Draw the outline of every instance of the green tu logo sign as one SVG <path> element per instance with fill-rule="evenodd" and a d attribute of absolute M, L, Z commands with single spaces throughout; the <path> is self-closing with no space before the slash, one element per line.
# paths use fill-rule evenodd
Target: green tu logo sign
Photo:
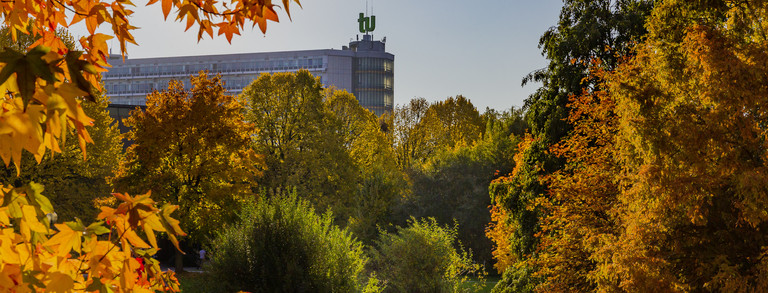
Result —
<path fill-rule="evenodd" d="M 364 13 L 360 13 L 358 18 L 359 28 L 360 33 L 366 33 L 374 31 L 375 27 L 375 16 L 366 17 L 365 18 Z"/>

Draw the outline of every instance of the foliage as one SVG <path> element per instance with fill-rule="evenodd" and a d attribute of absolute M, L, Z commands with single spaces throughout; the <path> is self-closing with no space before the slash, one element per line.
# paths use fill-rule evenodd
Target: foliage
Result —
<path fill-rule="evenodd" d="M 61 292 L 83 291 L 118 292 L 137 292 L 178 291 L 178 283 L 172 271 L 161 272 L 158 262 L 151 257 L 157 250 L 155 232 L 166 232 L 176 245 L 175 237 L 184 235 L 178 224 L 170 215 L 177 207 L 168 204 L 157 210 L 154 201 L 149 198 L 149 194 L 132 197 L 127 194 L 114 194 L 122 203 L 115 209 L 103 207 L 97 221 L 86 227 L 80 220 L 56 225 L 52 228 L 46 215 L 54 212 L 50 201 L 41 194 L 42 185 L 31 183 L 23 187 L 15 188 L 0 187 L 3 197 L 0 203 L 0 246 L 2 250 L 0 261 L 0 289 L 6 292 L 28 292 L 32 291 Z M 142 239 L 137 232 L 144 234 L 147 240 Z"/>
<path fill-rule="evenodd" d="M 541 38 L 539 44 L 544 56 L 549 60 L 548 66 L 530 74 L 523 80 L 523 84 L 534 81 L 544 84 L 526 100 L 526 119 L 532 134 L 523 141 L 515 158 L 515 170 L 509 175 L 495 181 L 490 188 L 493 201 L 506 211 L 508 218 L 504 220 L 512 227 L 514 232 L 508 241 L 496 242 L 508 246 L 517 261 L 537 257 L 536 248 L 538 244 L 542 219 L 547 216 L 536 204 L 537 198 L 550 195 L 548 183 L 539 181 L 542 177 L 564 168 L 565 160 L 547 151 L 572 131 L 573 126 L 567 118 L 569 113 L 568 102 L 569 97 L 581 94 L 583 89 L 601 90 L 599 80 L 588 79 L 595 69 L 610 70 L 618 66 L 623 56 L 631 53 L 632 46 L 643 39 L 646 33 L 644 25 L 654 1 L 642 0 L 566 0 L 562 9 L 557 26 L 551 27 Z M 598 66 L 591 62 L 596 59 L 601 60 Z"/>
<path fill-rule="evenodd" d="M 257 130 L 253 140 L 253 148 L 257 153 L 264 154 L 266 165 L 265 176 L 258 181 L 260 185 L 271 190 L 276 190 L 286 187 L 296 187 L 299 194 L 309 199 L 319 210 L 332 209 L 339 223 L 345 223 L 359 237 L 368 243 L 376 237 L 376 225 L 385 225 L 393 202 L 405 191 L 405 181 L 403 175 L 397 168 L 389 139 L 382 129 L 381 123 L 374 114 L 360 106 L 356 98 L 347 92 L 333 89 L 323 90 L 320 82 L 307 71 L 303 70 L 296 73 L 282 73 L 263 75 L 244 90 L 242 97 L 248 101 L 247 120 L 254 124 Z"/>
<path fill-rule="evenodd" d="M 426 141 L 426 148 L 428 152 L 439 152 L 446 149 L 452 149 L 465 146 L 470 146 L 481 139 L 484 131 L 485 124 L 481 118 L 479 113 L 472 103 L 463 96 L 459 95 L 455 97 L 450 97 L 443 101 L 438 101 L 430 105 L 425 112 L 423 117 L 420 122 Z"/>
<path fill-rule="evenodd" d="M 94 216 L 99 212 L 93 200 L 109 193 L 112 189 L 105 178 L 114 176 L 123 151 L 118 131 L 106 109 L 109 103 L 107 97 L 99 97 L 97 103 L 83 103 L 83 111 L 95 121 L 89 132 L 95 144 L 89 148 L 88 157 L 83 160 L 81 151 L 77 145 L 70 143 L 62 145 L 60 154 L 46 153 L 37 165 L 30 153 L 22 153 L 22 172 L 18 177 L 14 169 L 6 168 L 0 174 L 0 182 L 7 186 L 21 187 L 27 182 L 36 182 L 46 186 L 46 194 L 51 200 L 56 210 L 59 220 L 74 220 L 76 216 L 85 220 Z M 74 139 L 73 134 L 67 133 L 67 139 Z"/>
<path fill-rule="evenodd" d="M 353 198 L 350 202 L 335 208 L 336 212 L 349 215 L 347 227 L 360 239 L 365 243 L 371 243 L 377 237 L 377 226 L 383 226 L 387 224 L 395 202 L 406 192 L 406 184 L 404 176 L 398 169 L 394 157 L 394 152 L 385 132 L 381 130 L 381 125 L 375 114 L 361 107 L 354 96 L 344 91 L 327 90 L 324 104 L 331 114 L 327 123 L 333 132 L 341 136 L 345 148 L 352 160 L 357 174 L 356 191 Z"/>
<path fill-rule="evenodd" d="M 130 25 L 129 17 L 133 12 L 125 7 L 134 5 L 126 0 L 108 2 L 88 1 L 13 1 L 0 3 L 3 23 L 10 30 L 13 42 L 18 42 L 20 33 L 38 41 L 19 52 L 9 47 L 0 52 L 0 90 L 5 95 L 0 101 L 0 155 L 6 167 L 13 162 L 19 175 L 22 151 L 28 150 L 39 163 L 47 151 L 59 152 L 67 134 L 74 128 L 84 158 L 86 154 L 85 143 L 93 142 L 86 128 L 94 121 L 87 116 L 80 105 L 79 96 L 94 102 L 99 90 L 99 71 L 104 71 L 109 50 L 106 41 L 116 36 L 124 56 L 126 42 L 135 43 L 130 31 L 136 28 Z M 42 201 L 39 192 L 42 188 L 38 186 L 26 193 L 38 206 L 26 204 L 25 197 L 13 189 L 3 189 L 5 195 L 0 215 L 3 227 L 2 250 L 3 286 L 16 286 L 21 291 L 47 287 L 47 291 L 95 290 L 142 291 L 175 289 L 175 281 L 171 273 L 160 273 L 159 266 L 148 257 L 153 250 L 137 251 L 150 266 L 149 270 L 145 267 L 142 275 L 136 278 L 136 271 L 142 269 L 139 262 L 130 255 L 130 247 L 151 248 L 133 231 L 141 225 L 152 246 L 156 248 L 154 231 L 167 231 L 176 245 L 175 235 L 183 235 L 176 221 L 168 216 L 177 207 L 166 205 L 158 211 L 147 195 L 134 198 L 125 195 L 115 195 L 125 201 L 117 210 L 103 208 L 99 218 L 106 218 L 111 228 L 106 228 L 97 223 L 91 225 L 92 231 L 77 222 L 56 226 L 60 231 L 47 240 L 50 230 L 39 222 L 43 213 L 54 212 L 47 200 Z M 181 1 L 163 0 L 161 5 L 166 18 L 172 7 L 178 8 L 177 19 L 186 19 L 188 28 L 197 23 L 199 27 L 198 39 L 205 31 L 212 37 L 214 24 L 228 39 L 247 23 L 259 24 L 263 32 L 266 28 L 266 20 L 278 21 L 271 1 L 245 2 L 237 0 L 217 5 L 216 1 Z M 68 49 L 67 40 L 55 35 L 62 28 L 81 22 L 85 22 L 89 35 L 79 40 L 84 52 Z M 110 241 L 98 241 L 95 235 L 110 232 L 115 229 L 123 251 Z M 103 23 L 110 24 L 114 36 L 95 32 Z M 282 7 L 288 12 L 289 1 L 285 0 Z M 70 259 L 73 248 L 80 256 Z M 19 261 L 22 256 L 28 260 L 23 264 Z"/>
<path fill-rule="evenodd" d="M 533 293 L 537 285 L 540 283 L 537 278 L 533 276 L 534 270 L 526 265 L 525 263 L 518 263 L 517 266 L 511 267 L 504 271 L 502 278 L 494 287 L 491 291 L 493 293 Z"/>
<path fill-rule="evenodd" d="M 15 43 L 20 34 L 30 36 L 38 41 L 19 52 L 9 47 L 0 52 L 0 91 L 8 94 L 0 103 L 0 156 L 6 165 L 12 162 L 19 169 L 22 150 L 27 149 L 39 162 L 47 149 L 56 152 L 60 152 L 59 142 L 69 129 L 76 129 L 80 146 L 85 156 L 85 144 L 92 141 L 86 128 L 92 121 L 83 111 L 77 96 L 94 101 L 100 88 L 98 81 L 100 71 L 105 71 L 109 49 L 106 40 L 117 38 L 122 54 L 126 55 L 126 43 L 136 44 L 130 31 L 137 28 L 131 25 L 129 16 L 134 12 L 127 8 L 135 4 L 125 0 L 103 2 L 78 0 L 69 2 L 33 0 L 24 2 L 3 2 L 0 6 L 4 26 L 8 27 Z M 229 40 L 247 23 L 258 24 L 262 31 L 266 30 L 266 20 L 278 21 L 272 1 L 247 2 L 238 0 L 217 4 L 214 0 L 192 1 L 154 0 L 147 4 L 161 3 L 162 10 L 166 19 L 172 8 L 178 9 L 176 19 L 187 21 L 187 29 L 195 25 L 199 26 L 198 39 L 206 33 L 213 37 L 213 26 Z M 88 35 L 78 40 L 84 51 L 69 50 L 65 41 L 55 33 L 60 29 L 65 28 L 83 21 L 88 29 Z M 111 35 L 97 33 L 98 28 L 105 24 L 112 27 Z M 283 8 L 289 13 L 289 0 L 283 0 Z"/>
<path fill-rule="evenodd" d="M 492 243 L 484 236 L 487 223 L 491 220 L 487 207 L 491 204 L 488 194 L 489 183 L 500 174 L 508 172 L 512 169 L 513 163 L 510 155 L 516 152 L 518 136 L 523 134 L 525 130 L 522 112 L 514 109 L 503 113 L 489 112 L 480 116 L 469 101 L 462 96 L 435 103 L 427 109 L 426 116 L 419 124 L 418 128 L 430 134 L 424 136 L 445 138 L 446 144 L 438 147 L 422 164 L 413 164 L 405 171 L 411 184 L 410 192 L 400 199 L 394 211 L 393 220 L 396 224 L 405 225 L 411 216 L 419 218 L 434 217 L 441 225 L 451 225 L 455 220 L 458 224 L 458 238 L 471 250 L 478 263 L 491 263 Z M 453 137 L 460 140 L 454 145 L 447 143 L 452 140 L 445 137 Z M 445 119 L 434 118 L 437 112 L 444 114 Z M 481 133 L 480 123 L 484 124 L 485 134 Z"/>
<path fill-rule="evenodd" d="M 425 136 L 421 127 L 421 122 L 430 104 L 423 98 L 411 99 L 408 104 L 396 107 L 392 116 L 392 123 L 393 129 L 392 134 L 397 163 L 399 168 L 403 169 L 410 168 L 413 164 L 422 163 L 428 155 L 427 151 Z"/>
<path fill-rule="evenodd" d="M 491 221 L 486 229 L 485 234 L 488 239 L 492 241 L 493 247 L 491 252 L 493 257 L 496 261 L 494 267 L 499 274 L 503 274 L 506 270 L 516 263 L 517 259 L 510 249 L 511 248 L 510 237 L 508 236 L 514 234 L 514 227 L 508 222 L 509 216 L 504 208 L 497 204 L 491 205 L 490 215 Z"/>
<path fill-rule="evenodd" d="M 234 221 L 237 208 L 244 198 L 249 195 L 254 177 L 259 172 L 254 167 L 258 162 L 258 158 L 249 148 L 252 126 L 243 122 L 243 107 L 236 97 L 226 94 L 219 76 L 209 78 L 206 72 L 190 79 L 193 87 L 190 91 L 184 89 L 181 82 L 175 81 L 170 84 L 168 90 L 151 94 L 147 97 L 147 110 L 134 110 L 124 124 L 132 128 L 125 136 L 134 143 L 128 148 L 125 161 L 121 163 L 119 175 L 113 180 L 118 190 L 134 191 L 151 189 L 163 201 L 179 205 L 184 228 L 199 241 L 213 235 L 213 231 L 225 224 Z"/>
<path fill-rule="evenodd" d="M 372 250 L 372 267 L 387 283 L 387 291 L 394 292 L 460 292 L 469 275 L 484 276 L 483 266 L 472 262 L 471 253 L 467 253 L 456 240 L 456 228 L 442 227 L 433 218 L 418 220 L 411 218 L 408 227 L 398 227 L 396 233 L 383 232 L 377 242 L 376 249 Z M 481 281 L 475 289 L 481 288 L 485 284 Z"/>
<path fill-rule="evenodd" d="M 576 131 L 561 145 L 553 150 L 568 159 L 568 168 L 550 178 L 555 196 L 543 205 L 552 205 L 552 213 L 543 229 L 550 236 L 542 240 L 541 275 L 547 279 L 541 291 L 696 291 L 759 292 L 767 289 L 765 249 L 768 239 L 765 235 L 768 203 L 765 199 L 766 115 L 763 107 L 768 59 L 764 20 L 768 5 L 765 1 L 714 2 L 666 1 L 656 6 L 648 23 L 649 35 L 629 60 L 601 78 L 605 91 L 588 92 L 572 101 L 571 121 L 577 126 Z"/>
<path fill-rule="evenodd" d="M 263 177 L 257 181 L 260 185 L 273 191 L 288 186 L 297 187 L 297 193 L 311 200 L 315 206 L 322 210 L 329 208 L 344 206 L 349 203 L 354 193 L 357 174 L 354 166 L 354 162 L 344 144 L 352 143 L 348 135 L 330 127 L 333 117 L 324 105 L 322 85 L 319 80 L 304 69 L 294 73 L 262 74 L 258 79 L 244 89 L 241 95 L 247 102 L 246 119 L 255 126 L 256 130 L 253 140 L 253 148 L 255 152 L 264 155 L 266 170 Z M 355 119 L 349 118 L 350 123 Z"/>
<path fill-rule="evenodd" d="M 362 271 L 367 261 L 363 251 L 363 245 L 352 237 L 350 233 L 332 224 L 333 216 L 329 213 L 319 216 L 306 200 L 299 199 L 294 192 L 288 193 L 283 192 L 271 196 L 261 195 L 258 201 L 245 205 L 241 213 L 239 223 L 224 229 L 212 243 L 210 265 L 206 267 L 213 279 L 222 284 L 219 289 L 225 292 L 244 290 L 255 292 L 355 292 L 364 288 Z"/>
<path fill-rule="evenodd" d="M 594 291 L 599 255 L 607 252 L 602 247 L 603 243 L 619 234 L 619 221 L 616 216 L 617 196 L 620 190 L 617 175 L 622 173 L 617 161 L 617 150 L 614 146 L 618 123 L 614 112 L 615 103 L 607 91 L 588 92 L 573 98 L 569 105 L 573 110 L 569 118 L 575 127 L 569 136 L 551 149 L 553 153 L 568 159 L 565 168 L 547 177 L 551 187 L 549 199 L 541 199 L 540 203 L 547 212 L 547 217 L 542 220 L 542 239 L 539 258 L 535 262 L 540 269 L 539 275 L 547 277 L 540 288 L 545 291 L 560 292 L 575 290 L 580 291 Z M 605 73 L 595 69 L 595 79 L 606 79 Z"/>

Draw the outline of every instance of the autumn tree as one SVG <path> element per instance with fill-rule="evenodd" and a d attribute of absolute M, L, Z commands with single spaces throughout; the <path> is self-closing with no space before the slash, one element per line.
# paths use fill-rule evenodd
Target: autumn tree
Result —
<path fill-rule="evenodd" d="M 180 206 L 182 226 L 197 242 L 213 236 L 213 231 L 234 220 L 240 203 L 250 194 L 259 165 L 257 158 L 250 149 L 250 137 L 253 127 L 243 121 L 243 106 L 235 96 L 227 95 L 219 76 L 209 77 L 205 72 L 191 78 L 192 90 L 186 90 L 180 81 L 173 81 L 165 91 L 151 93 L 147 98 L 147 110 L 135 109 L 124 123 L 131 128 L 126 137 L 132 142 L 121 165 L 119 173 L 113 181 L 119 191 L 152 190 L 158 200 Z M 177 268 L 180 264 L 181 257 L 177 255 Z"/>
<path fill-rule="evenodd" d="M 490 188 L 494 203 L 507 210 L 508 220 L 515 228 L 510 240 L 504 242 L 511 244 L 516 258 L 521 260 L 534 255 L 538 240 L 536 236 L 540 229 L 541 210 L 533 208 L 536 197 L 547 194 L 548 185 L 539 181 L 540 177 L 564 168 L 564 160 L 547 151 L 574 128 L 567 119 L 569 112 L 567 104 L 570 96 L 581 94 L 583 88 L 596 89 L 600 83 L 586 78 L 592 73 L 592 59 L 602 60 L 599 69 L 611 69 L 616 67 L 621 56 L 630 53 L 633 44 L 642 40 L 646 32 L 644 24 L 654 1 L 640 0 L 611 1 L 605 0 L 569 0 L 564 3 L 557 26 L 552 27 L 541 37 L 539 45 L 549 62 L 547 67 L 533 72 L 523 80 L 523 84 L 535 81 L 544 84 L 526 100 L 526 119 L 530 127 L 531 136 L 521 146 L 513 173 L 494 182 Z"/>
<path fill-rule="evenodd" d="M 766 113 L 764 108 L 768 63 L 765 20 L 768 4 L 763 1 L 733 1 L 709 2 L 666 1 L 656 7 L 648 23 L 649 38 L 638 50 L 637 56 L 616 72 L 612 87 L 620 119 L 617 143 L 624 179 L 619 199 L 622 208 L 622 232 L 614 241 L 615 252 L 600 268 L 605 277 L 598 279 L 600 287 L 617 286 L 629 291 L 665 288 L 669 290 L 751 292 L 767 290 L 765 247 L 768 241 L 763 231 L 768 227 L 766 192 Z"/>
<path fill-rule="evenodd" d="M 360 239 L 367 243 L 372 243 L 378 233 L 378 227 L 386 226 L 389 222 L 392 209 L 397 201 L 406 191 L 406 183 L 404 175 L 397 167 L 395 160 L 395 155 L 390 142 L 379 120 L 374 113 L 362 107 L 353 95 L 344 91 L 329 89 L 326 93 L 324 104 L 330 112 L 329 126 L 339 135 L 343 138 L 344 147 L 351 157 L 357 174 L 355 192 L 354 196 L 346 207 L 338 207 L 337 209 L 345 209 L 344 214 L 348 216 L 348 227 Z"/>
<path fill-rule="evenodd" d="M 415 163 L 421 163 L 426 157 L 426 142 L 420 123 L 430 104 L 423 98 L 417 98 L 411 100 L 408 104 L 396 106 L 392 118 L 392 133 L 396 156 L 398 166 L 402 169 L 408 168 Z"/>
<path fill-rule="evenodd" d="M 698 291 L 757 292 L 766 290 L 765 255 L 766 201 L 764 183 L 766 148 L 764 103 L 767 62 L 764 18 L 767 4 L 760 1 L 716 2 L 667 1 L 656 6 L 648 22 L 649 38 L 637 47 L 636 55 L 604 77 L 606 92 L 595 92 L 574 100 L 571 121 L 575 122 L 578 130 L 560 149 L 569 163 L 564 173 L 551 178 L 558 205 L 544 230 L 551 234 L 542 244 L 547 281 L 541 291 Z"/>
<path fill-rule="evenodd" d="M 423 133 L 426 137 L 427 141 L 426 151 L 435 153 L 445 149 L 451 149 L 464 146 L 470 146 L 481 139 L 484 130 L 485 124 L 479 113 L 470 100 L 463 96 L 459 95 L 455 97 L 450 97 L 442 101 L 438 101 L 430 105 L 425 112 L 420 124 L 422 124 Z"/>
<path fill-rule="evenodd" d="M 323 102 L 324 97 L 322 85 L 319 80 L 305 69 L 295 73 L 264 74 L 244 89 L 241 97 L 247 102 L 246 119 L 255 126 L 256 132 L 253 139 L 253 148 L 255 152 L 264 156 L 266 170 L 263 177 L 258 180 L 259 185 L 270 190 L 276 190 L 285 187 L 295 187 L 298 194 L 305 196 L 320 210 L 348 206 L 354 193 L 357 174 L 353 160 L 344 144 L 352 143 L 344 132 L 331 127 L 333 117 Z M 337 215 L 344 217 L 346 213 L 335 211 Z"/>
<path fill-rule="evenodd" d="M 550 149 L 554 154 L 567 159 L 564 168 L 544 178 L 550 187 L 548 196 L 539 198 L 538 204 L 546 212 L 541 224 L 542 234 L 538 257 L 531 262 L 539 268 L 538 275 L 544 279 L 538 290 L 551 292 L 586 291 L 597 291 L 597 280 L 601 278 L 600 259 L 608 252 L 604 242 L 614 239 L 620 232 L 619 206 L 618 195 L 621 190 L 619 180 L 622 170 L 618 160 L 618 150 L 615 145 L 618 129 L 618 118 L 615 113 L 616 103 L 606 89 L 592 92 L 585 90 L 581 95 L 572 97 L 569 106 L 572 110 L 568 120 L 574 127 L 570 134 Z M 593 79 L 605 81 L 606 75 L 605 71 L 595 70 Z"/>

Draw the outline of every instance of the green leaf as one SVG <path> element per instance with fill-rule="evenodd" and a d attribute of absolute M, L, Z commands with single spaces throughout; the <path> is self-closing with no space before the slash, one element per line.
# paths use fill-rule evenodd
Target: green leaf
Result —
<path fill-rule="evenodd" d="M 82 232 L 86 231 L 86 228 L 82 222 L 79 218 L 75 218 L 76 221 L 71 221 L 63 223 L 65 224 L 70 228 L 75 231 L 79 231 Z"/>
<path fill-rule="evenodd" d="M 41 184 L 30 182 L 27 186 L 27 191 L 26 189 L 27 197 L 32 200 L 32 204 L 40 208 L 41 211 L 46 214 L 54 212 L 52 205 L 49 199 L 41 194 L 44 190 L 44 186 Z"/>
<path fill-rule="evenodd" d="M 103 225 L 103 221 L 99 221 L 91 224 L 85 229 L 88 234 L 102 235 L 110 232 L 110 229 L 104 226 Z"/>
<path fill-rule="evenodd" d="M 5 83 L 10 76 L 14 73 L 18 61 L 25 57 L 24 55 L 13 50 L 7 47 L 5 47 L 4 51 L 0 52 L 0 63 L 6 64 L 0 72 L 0 84 Z"/>
<path fill-rule="evenodd" d="M 30 289 L 32 289 L 32 291 L 36 292 L 35 288 L 46 288 L 46 285 L 39 280 L 33 275 L 40 273 L 39 271 L 24 271 L 22 274 L 22 281 L 27 284 Z"/>
<path fill-rule="evenodd" d="M 36 46 L 26 54 L 26 59 L 30 67 L 33 74 L 37 77 L 39 77 L 44 80 L 49 84 L 53 84 L 55 81 L 55 77 L 46 61 L 41 58 L 51 50 L 44 46 Z"/>
<path fill-rule="evenodd" d="M 91 64 L 86 61 L 78 59 L 83 53 L 79 51 L 69 51 L 65 57 L 67 63 L 67 67 L 73 82 L 78 88 L 84 91 L 89 94 L 85 98 L 90 101 L 95 102 L 97 94 L 95 89 L 92 84 L 87 81 L 83 76 L 82 71 L 91 72 L 95 72 L 94 68 L 88 67 Z"/>

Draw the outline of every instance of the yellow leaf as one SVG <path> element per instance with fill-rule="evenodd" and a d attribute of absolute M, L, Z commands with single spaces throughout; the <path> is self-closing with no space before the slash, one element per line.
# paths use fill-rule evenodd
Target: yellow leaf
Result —
<path fill-rule="evenodd" d="M 28 226 L 32 231 L 40 233 L 47 233 L 48 229 L 43 224 L 38 221 L 37 217 L 37 213 L 35 207 L 30 205 L 24 205 L 22 208 L 23 220 Z"/>
<path fill-rule="evenodd" d="M 58 256 L 64 257 L 68 254 L 73 250 L 79 253 L 81 246 L 81 240 L 82 232 L 72 230 L 68 225 L 64 224 L 55 224 L 56 228 L 60 231 L 57 233 L 42 245 L 49 247 L 52 247 Z"/>
<path fill-rule="evenodd" d="M 46 286 L 46 292 L 73 292 L 74 286 L 74 281 L 72 277 L 66 274 L 58 272 L 52 272 L 45 277 L 50 278 L 50 282 Z"/>

